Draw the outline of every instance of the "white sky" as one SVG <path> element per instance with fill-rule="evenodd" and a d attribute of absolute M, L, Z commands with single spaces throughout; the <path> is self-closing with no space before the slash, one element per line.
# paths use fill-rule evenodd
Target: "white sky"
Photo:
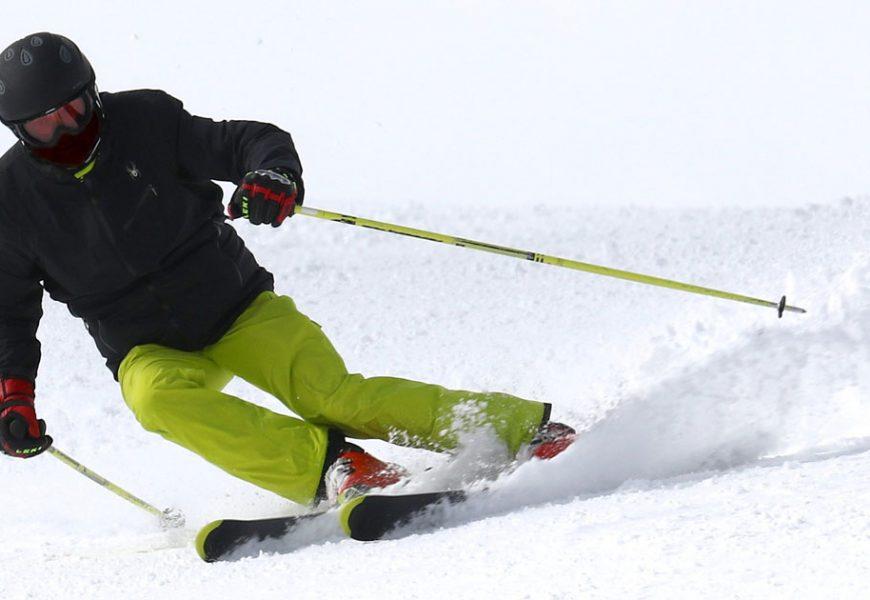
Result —
<path fill-rule="evenodd" d="M 31 31 L 47 29 L 68 34 L 89 54 L 104 91 L 157 86 L 181 97 L 192 111 L 209 116 L 270 120 L 294 133 L 305 165 L 311 205 L 349 210 L 374 203 L 392 205 L 415 200 L 460 208 L 465 205 L 561 206 L 585 204 L 663 206 L 807 204 L 870 192 L 870 35 L 870 3 L 837 1 L 483 2 L 278 2 L 169 2 L 99 2 L 80 0 L 71 11 L 69 3 L 6 3 L 0 33 L 3 45 Z M 3 130 L 0 142 L 12 143 L 12 135 Z"/>

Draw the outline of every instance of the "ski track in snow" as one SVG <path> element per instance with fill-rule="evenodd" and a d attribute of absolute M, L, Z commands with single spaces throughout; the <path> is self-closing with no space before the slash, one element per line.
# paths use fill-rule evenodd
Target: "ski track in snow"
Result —
<path fill-rule="evenodd" d="M 80 325 L 48 300 L 40 334 L 44 347 L 38 403 L 58 446 L 111 480 L 152 502 L 183 508 L 190 529 L 161 533 L 152 519 L 46 456 L 28 462 L 0 459 L 0 506 L 7 507 L 0 561 L 17 567 L 0 572 L 3 598 L 70 597 L 130 597 L 235 595 L 256 586 L 258 597 L 321 597 L 325 584 L 333 595 L 360 597 L 585 597 L 698 595 L 712 588 L 720 597 L 856 596 L 870 575 L 865 558 L 870 552 L 870 379 L 870 264 L 867 251 L 870 200 L 849 200 L 791 210 L 538 209 L 521 220 L 470 209 L 460 218 L 427 206 L 367 206 L 361 215 L 772 298 L 786 291 L 791 301 L 810 310 L 803 317 L 683 294 L 298 217 L 277 232 L 239 227 L 256 254 L 276 275 L 278 289 L 295 297 L 301 309 L 321 323 L 354 371 L 419 378 L 457 387 L 500 390 L 554 402 L 554 417 L 577 425 L 583 434 L 571 449 L 551 462 L 529 463 L 487 485 L 488 491 L 446 511 L 442 528 L 405 530 L 400 538 L 366 545 L 341 538 L 334 524 L 322 524 L 296 552 L 218 565 L 201 564 L 190 543 L 196 527 L 214 518 L 271 516 L 299 509 L 234 479 L 138 427 Z M 410 489 L 436 488 L 476 477 L 475 463 L 490 451 L 483 436 L 451 462 L 440 456 L 369 441 L 366 446 L 421 473 Z M 243 383 L 232 382 L 231 391 L 277 409 L 279 404 Z"/>

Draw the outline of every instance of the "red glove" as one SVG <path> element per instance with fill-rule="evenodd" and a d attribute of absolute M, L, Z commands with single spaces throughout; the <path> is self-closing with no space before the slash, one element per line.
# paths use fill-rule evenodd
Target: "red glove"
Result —
<path fill-rule="evenodd" d="M 34 384 L 27 380 L 12 378 L 2 378 L 0 382 L 0 448 L 7 455 L 22 458 L 28 458 L 40 454 L 52 445 L 52 437 L 45 435 L 46 427 L 44 420 L 37 419 L 34 407 Z"/>
<path fill-rule="evenodd" d="M 280 226 L 287 217 L 292 215 L 297 204 L 301 205 L 301 197 L 297 183 L 292 177 L 274 170 L 258 170 L 247 173 L 232 197 L 228 206 L 228 214 L 231 219 L 246 217 L 252 224 L 256 225 L 268 223 L 275 227 Z"/>

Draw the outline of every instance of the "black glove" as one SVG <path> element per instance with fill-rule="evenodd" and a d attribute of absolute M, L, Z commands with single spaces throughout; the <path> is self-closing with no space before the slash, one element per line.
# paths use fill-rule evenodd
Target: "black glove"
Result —
<path fill-rule="evenodd" d="M 7 455 L 22 458 L 27 458 L 38 455 L 48 449 L 54 440 L 49 436 L 45 435 L 46 427 L 44 420 L 37 419 L 34 407 L 34 384 L 26 380 L 14 378 L 0 379 L 0 448 Z"/>
<path fill-rule="evenodd" d="M 247 173 L 233 195 L 228 206 L 228 214 L 231 219 L 242 217 L 248 218 L 253 225 L 269 223 L 274 227 L 280 226 L 286 218 L 292 215 L 297 205 L 301 205 L 303 195 L 301 181 L 289 174 L 278 170 L 262 169 Z"/>

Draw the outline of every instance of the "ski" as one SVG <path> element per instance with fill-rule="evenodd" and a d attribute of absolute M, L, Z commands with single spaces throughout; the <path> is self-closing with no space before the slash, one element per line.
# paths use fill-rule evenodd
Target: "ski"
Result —
<path fill-rule="evenodd" d="M 461 491 L 440 491 L 427 493 L 395 495 L 363 495 L 346 501 L 335 510 L 304 515 L 250 520 L 237 520 L 225 519 L 214 521 L 202 528 L 196 537 L 195 546 L 200 557 L 207 562 L 223 561 L 258 555 L 261 551 L 272 552 L 288 552 L 300 546 L 295 538 L 306 524 L 322 518 L 333 518 L 337 516 L 343 530 L 350 538 L 361 541 L 374 541 L 382 538 L 393 530 L 409 524 L 426 515 L 432 515 L 435 508 L 442 505 L 463 502 L 468 495 Z"/>
<path fill-rule="evenodd" d="M 275 545 L 288 537 L 304 523 L 327 515 L 326 511 L 304 515 L 250 520 L 241 520 L 223 519 L 214 521 L 201 528 L 195 539 L 195 546 L 198 554 L 205 562 L 212 562 L 242 558 L 248 556 L 256 556 L 261 550 L 271 551 Z"/>
<path fill-rule="evenodd" d="M 343 529 L 348 536 L 358 541 L 372 541 L 380 539 L 392 531 L 408 524 L 432 512 L 438 506 L 454 504 L 467 500 L 467 493 L 462 491 L 440 491 L 427 493 L 395 495 L 365 495 L 349 500 L 340 507 L 339 516 Z"/>

